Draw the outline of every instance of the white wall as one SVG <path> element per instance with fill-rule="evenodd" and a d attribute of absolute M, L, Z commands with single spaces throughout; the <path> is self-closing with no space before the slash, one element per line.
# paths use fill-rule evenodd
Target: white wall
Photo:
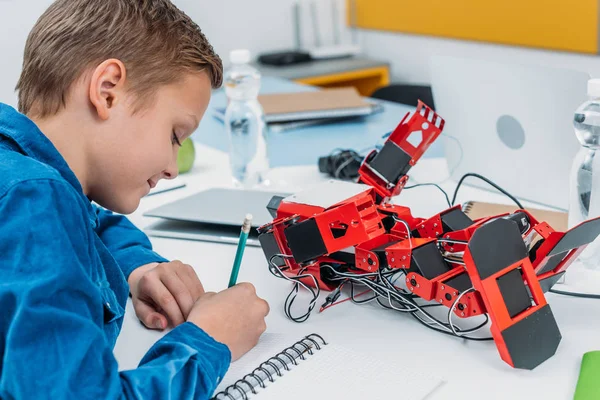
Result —
<path fill-rule="evenodd" d="M 289 49 L 295 46 L 292 7 L 294 0 L 172 0 L 177 6 L 188 14 L 201 28 L 227 66 L 229 50 L 237 48 L 249 48 L 254 55 L 267 51 Z M 21 69 L 23 48 L 28 34 L 38 18 L 53 0 L 0 0 L 0 102 L 16 105 L 16 97 L 14 90 Z M 333 38 L 331 31 L 331 9 L 330 0 L 318 0 L 319 24 L 324 44 L 332 43 Z M 303 44 L 311 44 L 309 12 L 306 0 L 302 0 L 301 14 L 303 26 Z M 343 8 L 344 0 L 337 0 L 339 5 L 340 21 L 344 17 Z M 345 36 L 348 41 L 350 33 L 346 30 Z"/>
<path fill-rule="evenodd" d="M 178 7 L 186 12 L 200 27 L 224 62 L 227 63 L 229 51 L 238 48 L 247 48 L 254 54 L 269 50 L 293 47 L 292 10 L 293 0 L 222 0 L 218 1 L 208 0 L 172 0 Z"/>
<path fill-rule="evenodd" d="M 172 0 L 176 5 L 190 15 L 199 25 L 222 58 L 225 64 L 228 65 L 228 52 L 236 48 L 246 48 L 251 50 L 254 55 L 264 52 L 278 50 L 289 50 L 295 46 L 293 22 L 293 5 L 297 0 L 228 0 L 214 1 L 206 0 L 202 1 L 194 0 Z M 323 45 L 332 44 L 333 40 L 332 20 L 333 14 L 331 0 L 316 0 L 318 13 L 317 18 L 318 27 Z M 300 19 L 302 26 L 302 36 L 301 40 L 303 46 L 312 46 L 314 42 L 310 9 L 309 4 L 310 0 L 300 0 Z M 351 39 L 350 31 L 344 25 L 345 11 L 345 0 L 335 0 L 337 5 L 339 26 L 343 28 L 342 41 L 348 43 Z"/>
<path fill-rule="evenodd" d="M 450 55 L 473 58 L 481 58 L 493 61 L 543 65 L 561 68 L 567 68 L 585 71 L 589 73 L 594 77 L 600 77 L 600 56 L 593 56 L 562 52 L 558 52 L 475 42 L 463 41 L 424 36 L 361 30 L 360 37 L 365 52 L 369 57 L 390 61 L 393 81 L 409 83 L 430 83 L 429 58 L 434 55 Z"/>
<path fill-rule="evenodd" d="M 16 105 L 17 99 L 14 89 L 19 77 L 21 68 L 23 51 L 27 36 L 32 27 L 43 12 L 52 2 L 52 0 L 0 0 L 0 102 Z"/>

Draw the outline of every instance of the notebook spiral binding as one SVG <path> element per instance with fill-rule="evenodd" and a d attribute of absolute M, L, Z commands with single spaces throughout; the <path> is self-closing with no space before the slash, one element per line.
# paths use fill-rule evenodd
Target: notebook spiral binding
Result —
<path fill-rule="evenodd" d="M 307 354 L 312 355 L 315 350 L 321 350 L 322 346 L 327 345 L 327 342 L 319 335 L 314 333 L 306 336 L 301 340 L 260 364 L 252 373 L 246 375 L 220 392 L 213 396 L 212 400 L 225 399 L 237 400 L 238 399 L 247 400 L 249 393 L 256 394 L 257 387 L 266 388 L 266 381 L 274 382 L 277 376 L 281 377 L 283 374 L 282 370 L 290 371 L 291 365 L 298 365 L 298 358 L 305 360 Z"/>
<path fill-rule="evenodd" d="M 474 203 L 472 201 L 468 201 L 462 205 L 462 211 L 466 214 L 468 215 L 473 206 Z"/>

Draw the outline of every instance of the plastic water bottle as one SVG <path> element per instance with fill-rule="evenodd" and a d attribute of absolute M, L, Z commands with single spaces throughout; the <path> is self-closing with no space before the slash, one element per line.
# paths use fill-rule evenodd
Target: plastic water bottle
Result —
<path fill-rule="evenodd" d="M 266 140 L 267 133 L 263 110 L 257 99 L 260 87 L 261 75 L 257 70 L 249 65 L 250 59 L 250 51 L 243 50 L 233 50 L 230 54 L 231 67 L 224 76 L 225 91 L 228 98 L 228 104 L 225 115 L 225 125 L 230 141 L 230 162 L 234 183 L 237 187 L 242 187 L 247 189 L 270 184 L 264 177 L 269 168 Z"/>
<path fill-rule="evenodd" d="M 600 93 L 600 79 L 591 79 L 588 83 L 588 95 L 590 99 L 584 103 L 576 110 L 573 123 L 576 135 L 582 146 L 573 162 L 570 179 L 570 198 L 568 219 L 570 228 L 586 220 L 600 215 L 600 151 Z M 600 239 L 589 244 L 578 258 L 578 262 L 589 268 L 600 270 Z"/>

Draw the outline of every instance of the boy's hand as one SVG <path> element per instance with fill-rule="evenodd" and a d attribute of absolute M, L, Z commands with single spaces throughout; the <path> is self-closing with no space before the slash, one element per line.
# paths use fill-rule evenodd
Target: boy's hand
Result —
<path fill-rule="evenodd" d="M 193 306 L 200 296 L 204 294 L 204 288 L 192 267 L 179 261 L 173 261 L 166 263 L 152 263 L 139 267 L 131 272 L 128 280 L 134 308 L 137 316 L 147 328 L 164 330 L 169 324 L 176 326 L 186 321 Z"/>
<path fill-rule="evenodd" d="M 269 312 L 269 306 L 267 302 L 257 296 L 253 285 L 248 283 L 241 283 L 218 293 L 210 292 L 203 295 L 198 299 L 189 315 L 187 320 L 197 325 L 216 340 L 226 345 L 230 349 L 232 360 L 236 360 L 256 345 L 260 336 L 266 329 L 265 317 Z"/>

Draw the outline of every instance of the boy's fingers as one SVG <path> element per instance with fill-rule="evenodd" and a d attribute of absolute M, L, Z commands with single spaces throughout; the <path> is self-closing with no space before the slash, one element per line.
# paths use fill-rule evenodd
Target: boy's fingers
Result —
<path fill-rule="evenodd" d="M 191 266 L 183 264 L 182 267 L 175 270 L 177 274 L 188 288 L 191 294 L 193 301 L 196 301 L 200 296 L 204 294 L 204 288 L 202 284 L 197 275 Z"/>
<path fill-rule="evenodd" d="M 163 310 L 166 315 L 174 326 L 178 325 L 185 322 L 177 301 L 161 280 L 157 280 L 154 284 L 150 285 L 146 288 L 146 293 L 158 307 Z"/>
<path fill-rule="evenodd" d="M 189 313 L 194 304 L 194 300 L 187 286 L 176 273 L 169 271 L 160 276 L 160 280 L 175 299 L 182 315 L 186 320 Z"/>
<path fill-rule="evenodd" d="M 166 328 L 168 324 L 166 317 L 159 313 L 154 310 L 151 306 L 140 300 L 139 300 L 134 303 L 134 307 L 137 315 L 140 320 L 147 328 L 151 329 L 155 329 L 162 330 Z"/>

